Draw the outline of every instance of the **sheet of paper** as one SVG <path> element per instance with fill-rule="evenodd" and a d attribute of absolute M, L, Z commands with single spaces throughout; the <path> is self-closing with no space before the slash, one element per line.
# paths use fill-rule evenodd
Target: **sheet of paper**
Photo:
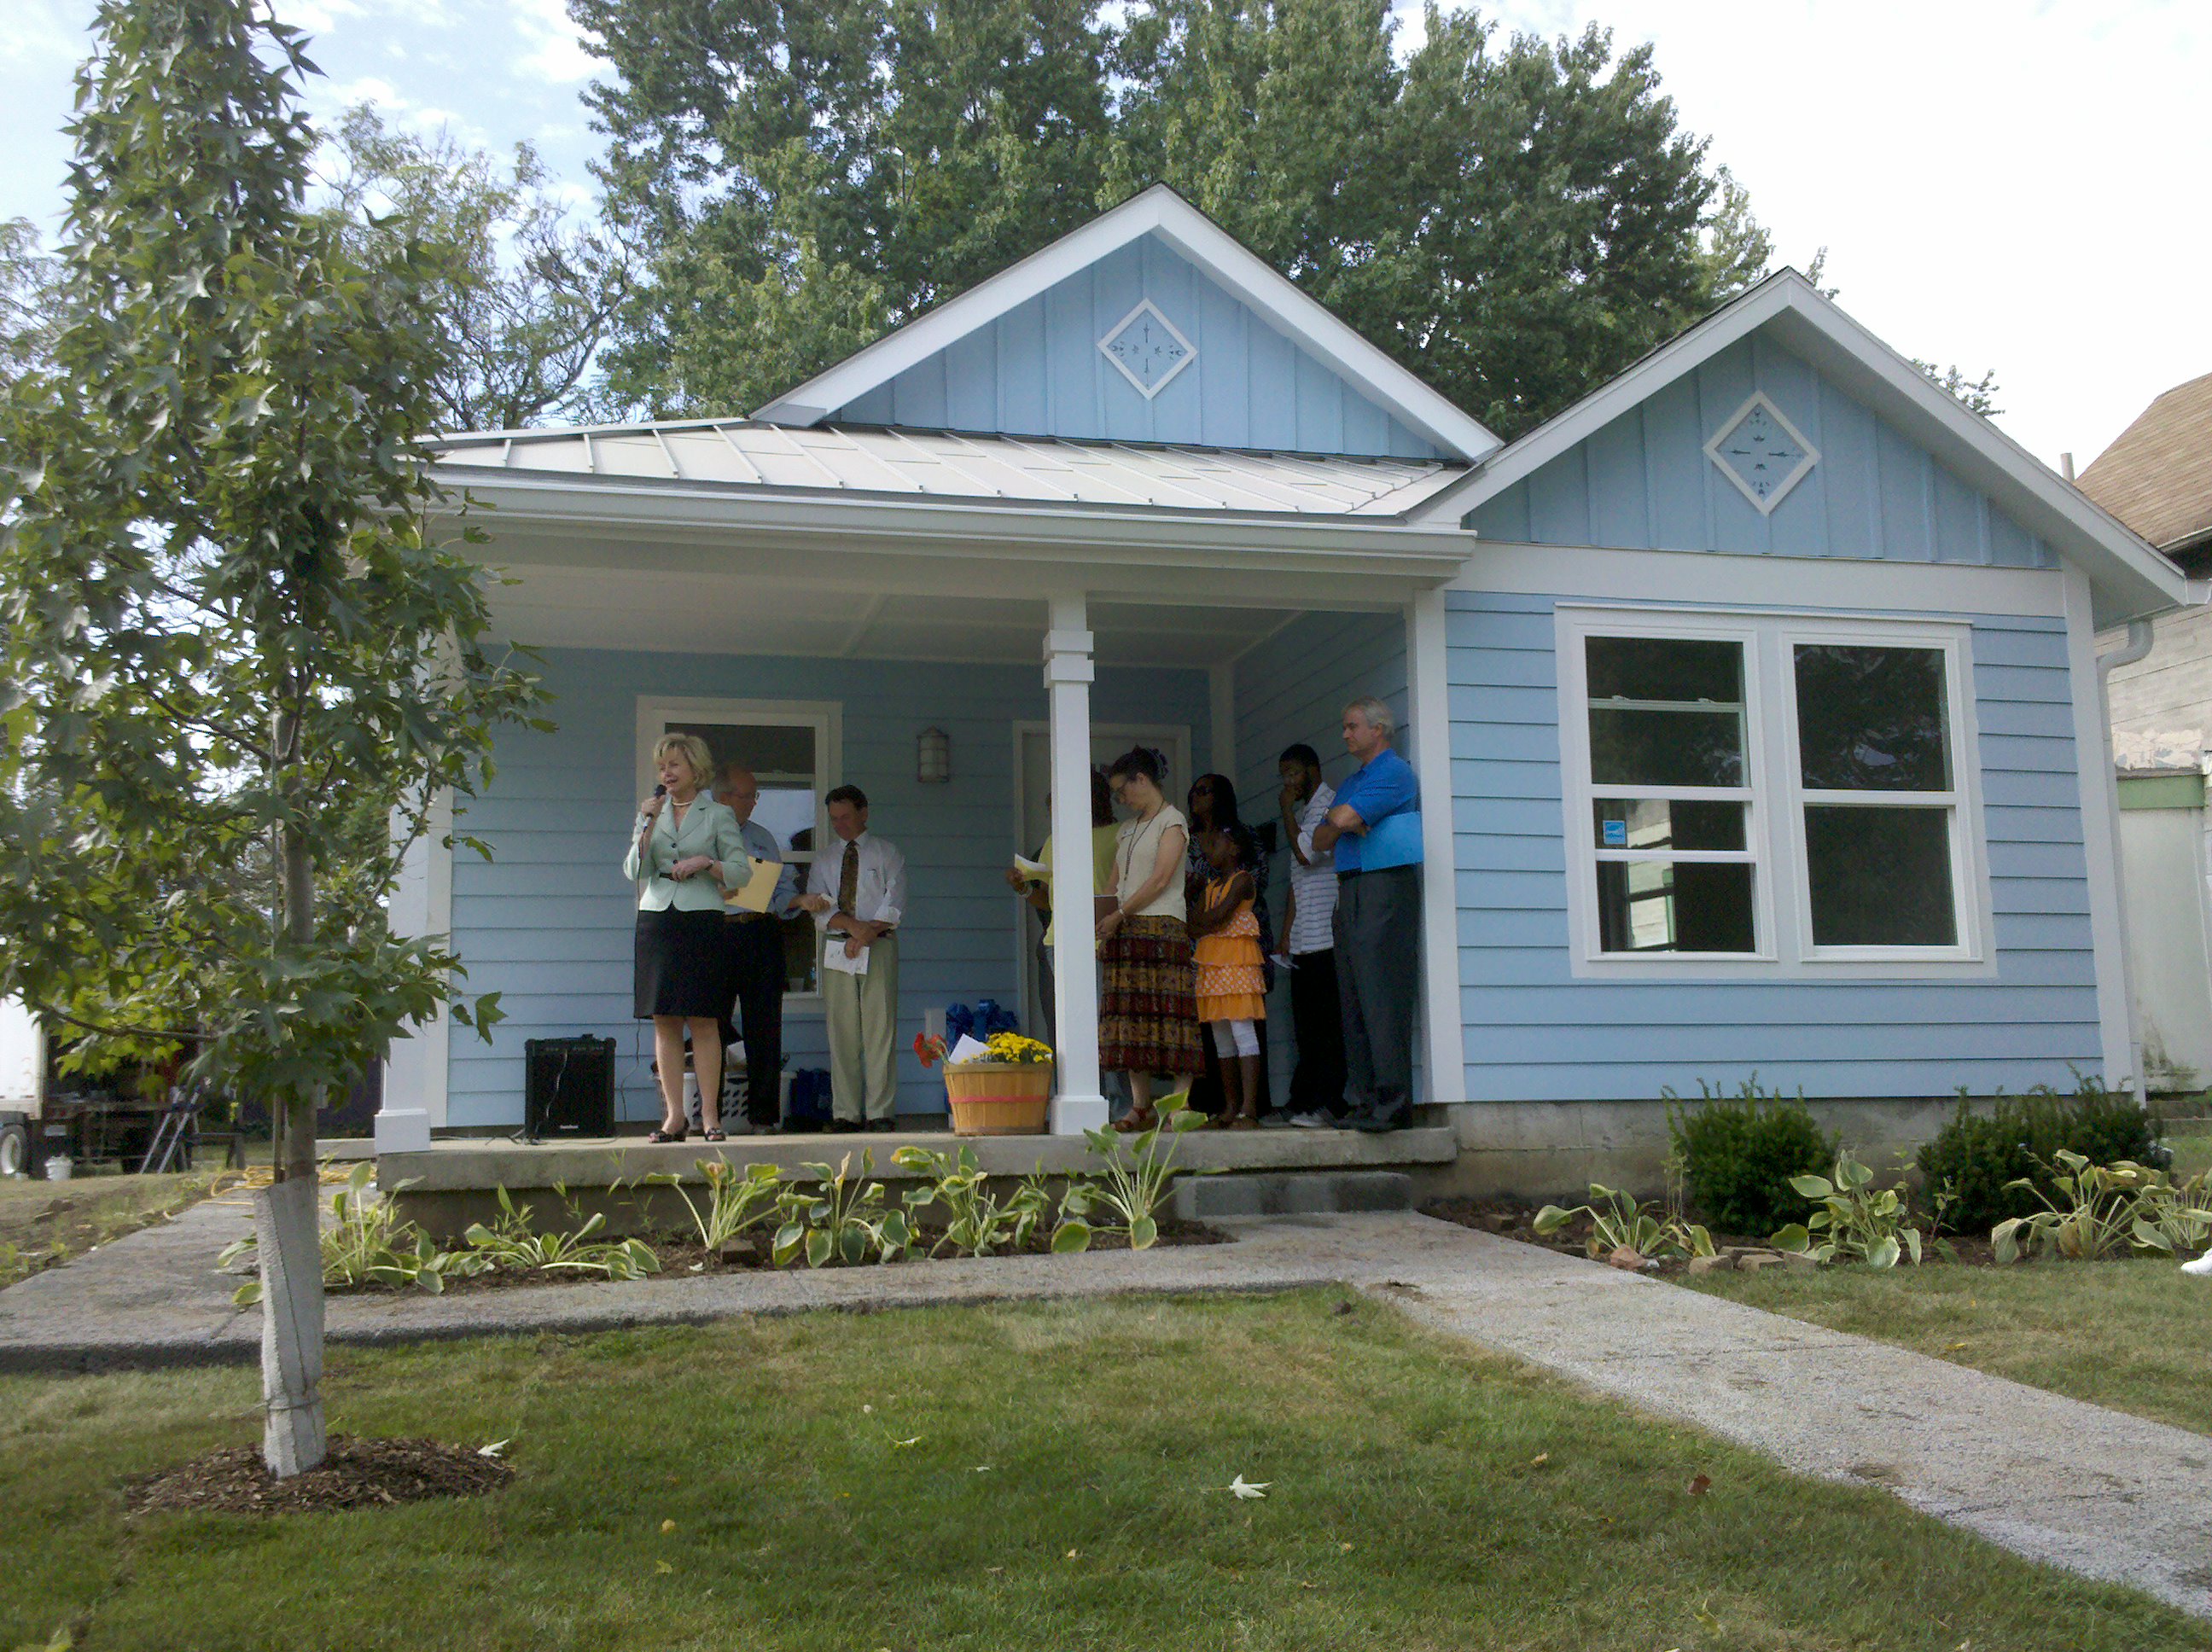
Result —
<path fill-rule="evenodd" d="M 826 935 L 823 951 L 823 966 L 830 970 L 857 976 L 865 976 L 868 972 L 870 949 L 864 946 L 859 949 L 857 956 L 848 957 L 846 951 L 846 937 L 836 932 L 830 932 Z"/>
<path fill-rule="evenodd" d="M 734 908 L 757 913 L 766 913 L 782 871 L 780 862 L 748 859 L 749 874 L 744 884 L 726 886 L 724 898 L 726 905 Z"/>
<path fill-rule="evenodd" d="M 989 1059 L 988 1045 L 967 1035 L 963 1035 L 949 1053 L 946 1058 L 949 1062 L 958 1063 Z"/>
<path fill-rule="evenodd" d="M 1048 865 L 1017 854 L 1014 858 L 1014 866 L 1029 882 L 1049 883 L 1053 877 Z"/>

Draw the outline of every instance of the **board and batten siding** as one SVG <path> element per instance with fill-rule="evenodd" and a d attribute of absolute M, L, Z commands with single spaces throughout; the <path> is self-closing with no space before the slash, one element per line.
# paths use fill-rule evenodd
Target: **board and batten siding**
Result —
<path fill-rule="evenodd" d="M 1340 738 L 1340 714 L 1350 700 L 1369 695 L 1384 700 L 1403 727 L 1407 716 L 1407 622 L 1402 612 L 1304 614 L 1237 661 L 1234 687 L 1238 771 L 1235 776 L 1242 817 L 1255 829 L 1279 820 L 1279 753 L 1294 742 L 1311 745 L 1322 760 L 1324 777 L 1331 785 L 1340 785 L 1355 767 Z M 1279 973 L 1268 1002 L 1269 1077 L 1273 1098 L 1278 1106 L 1286 1103 L 1295 1059 L 1288 979 Z M 1291 853 L 1277 825 L 1279 842 L 1270 859 L 1269 910 L 1278 932 L 1288 897 Z"/>
<path fill-rule="evenodd" d="M 1324 453 L 1425 459 L 1441 457 L 1437 449 L 1273 327 L 1155 234 L 1147 234 L 1120 248 L 829 415 L 829 422 L 1099 440 L 1136 440 Z M 1188 364 L 1148 400 L 1104 355 L 1099 342 L 1147 298 L 1194 347 Z"/>
<path fill-rule="evenodd" d="M 1757 333 L 1725 349 L 1471 513 L 1467 523 L 1486 538 L 1520 543 L 1886 560 L 2049 569 L 2057 565 L 2051 546 L 2019 526 L 1985 495 L 1956 478 L 1930 455 L 1772 339 Z M 1763 392 L 1812 445 L 1819 462 L 1764 516 L 1707 456 L 1704 444 L 1724 429 L 1754 392 Z"/>
<path fill-rule="evenodd" d="M 1945 615 L 1970 622 L 1983 805 L 1994 914 L 1995 975 L 1942 980 L 1623 981 L 1574 977 L 1571 967 L 1553 597 L 1453 592 L 1447 613 L 1460 963 L 1468 1096 L 1473 1100 L 1654 1099 L 1666 1086 L 1694 1097 L 1701 1079 L 1731 1089 L 1746 1078 L 1820 1098 L 1945 1096 L 1962 1084 L 1978 1095 L 2047 1083 L 2063 1088 L 2101 1066 L 2097 992 L 2063 620 Z"/>
<path fill-rule="evenodd" d="M 639 796 L 635 722 L 640 695 L 836 701 L 842 705 L 842 781 L 859 784 L 871 798 L 871 824 L 906 855 L 911 893 L 901 932 L 898 1108 L 902 1113 L 943 1111 L 942 1078 L 922 1070 L 908 1048 L 927 1008 L 988 997 L 1016 1005 L 1015 934 L 1023 910 L 1001 879 L 1015 843 L 1013 721 L 1046 716 L 1040 667 L 548 649 L 541 656 L 556 732 L 507 730 L 497 741 L 497 775 L 456 825 L 490 844 L 491 862 L 462 848 L 453 856 L 452 933 L 472 993 L 498 990 L 506 1015 L 488 1044 L 457 1027 L 448 1062 L 448 1126 L 514 1127 L 522 1122 L 524 1041 L 587 1032 L 617 1038 L 617 1118 L 654 1117 L 649 1028 L 630 1016 L 635 893 L 619 867 Z M 1100 668 L 1092 701 L 1097 720 L 1186 724 L 1202 737 L 1209 701 L 1203 671 Z M 828 1066 L 821 1012 L 793 1005 L 786 1012 L 785 1048 L 789 1068 Z M 916 734 L 933 724 L 951 735 L 953 780 L 927 786 L 915 780 Z"/>

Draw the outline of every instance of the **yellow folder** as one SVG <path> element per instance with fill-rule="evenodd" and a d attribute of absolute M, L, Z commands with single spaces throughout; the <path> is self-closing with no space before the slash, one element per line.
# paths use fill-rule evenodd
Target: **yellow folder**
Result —
<path fill-rule="evenodd" d="M 726 906 L 756 913 L 766 913 L 783 869 L 781 862 L 748 859 L 749 876 L 742 884 L 732 884 L 726 886 L 724 897 Z"/>

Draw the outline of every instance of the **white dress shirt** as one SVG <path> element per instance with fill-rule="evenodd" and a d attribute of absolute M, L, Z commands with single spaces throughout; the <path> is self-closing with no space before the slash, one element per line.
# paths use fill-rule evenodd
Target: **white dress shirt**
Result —
<path fill-rule="evenodd" d="M 854 916 L 865 921 L 896 927 L 901 920 L 907 896 L 905 861 L 897 847 L 871 832 L 864 832 L 851 842 L 859 853 Z M 831 845 L 817 853 L 809 870 L 807 893 L 824 896 L 832 903 L 829 911 L 814 915 L 817 929 L 826 931 L 836 908 L 847 845 L 832 838 Z"/>

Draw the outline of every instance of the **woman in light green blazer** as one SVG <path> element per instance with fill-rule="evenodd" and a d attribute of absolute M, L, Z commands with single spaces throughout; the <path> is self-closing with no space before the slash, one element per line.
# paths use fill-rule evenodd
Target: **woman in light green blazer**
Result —
<path fill-rule="evenodd" d="M 688 1133 L 683 1085 L 686 1028 L 700 1090 L 704 1139 L 713 1143 L 725 1139 L 719 1116 L 722 1057 L 718 1023 L 732 1002 L 724 941 L 724 867 L 742 885 L 750 870 L 738 823 L 732 811 L 702 793 L 713 761 L 705 743 L 695 734 L 665 735 L 653 755 L 663 791 L 642 801 L 623 871 L 640 886 L 635 946 L 634 1014 L 652 1020 L 664 1120 L 649 1141 L 682 1142 Z"/>

